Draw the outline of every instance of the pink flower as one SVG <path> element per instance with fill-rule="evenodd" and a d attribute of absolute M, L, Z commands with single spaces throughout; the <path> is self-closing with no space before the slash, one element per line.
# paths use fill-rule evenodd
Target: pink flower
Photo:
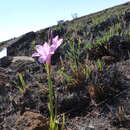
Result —
<path fill-rule="evenodd" d="M 56 37 L 52 39 L 52 42 L 50 46 L 46 41 L 44 44 L 45 45 L 36 45 L 36 50 L 37 52 L 32 54 L 32 57 L 39 57 L 38 60 L 40 63 L 45 63 L 46 62 L 48 64 L 52 63 L 51 62 L 51 57 L 55 52 L 58 47 L 62 44 L 63 40 L 64 39 L 59 39 L 57 35 Z"/>

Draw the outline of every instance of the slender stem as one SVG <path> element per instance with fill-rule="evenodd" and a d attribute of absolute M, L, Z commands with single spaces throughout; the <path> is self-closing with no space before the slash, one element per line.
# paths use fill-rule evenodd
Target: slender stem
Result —
<path fill-rule="evenodd" d="M 57 125 L 55 121 L 56 121 L 57 113 L 57 111 L 55 105 L 55 100 L 54 89 L 52 85 L 51 74 L 51 68 L 50 64 L 46 64 L 46 68 L 48 80 L 49 92 L 49 102 L 48 106 L 50 115 L 50 129 L 52 130 L 56 130 L 57 129 Z"/>

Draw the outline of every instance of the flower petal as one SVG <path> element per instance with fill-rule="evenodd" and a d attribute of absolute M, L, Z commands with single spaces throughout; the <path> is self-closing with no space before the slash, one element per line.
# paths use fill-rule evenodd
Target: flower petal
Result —
<path fill-rule="evenodd" d="M 49 44 L 46 42 L 45 42 L 43 46 L 43 51 L 44 55 L 48 56 L 47 55 L 49 54 L 50 48 Z"/>
<path fill-rule="evenodd" d="M 47 57 L 42 57 L 42 56 L 38 58 L 38 60 L 40 63 L 44 63 L 45 62 Z"/>
<path fill-rule="evenodd" d="M 56 44 L 59 38 L 58 34 L 57 36 L 56 36 L 52 39 L 53 45 L 55 42 Z"/>
<path fill-rule="evenodd" d="M 51 58 L 52 54 L 54 54 L 57 48 L 62 44 L 63 40 L 64 39 L 59 39 L 59 37 L 57 36 L 52 39 L 52 44 L 50 45 L 46 42 L 45 41 L 44 45 L 36 45 L 36 50 L 37 52 L 32 54 L 32 57 L 39 57 L 38 60 L 40 63 L 45 63 L 46 61 L 47 64 L 51 64 Z"/>
<path fill-rule="evenodd" d="M 58 39 L 60 40 L 57 39 L 59 37 L 57 36 L 53 39 L 52 44 L 50 48 L 50 53 L 53 54 L 54 54 L 54 53 L 58 47 L 62 44 L 63 40 L 64 39 Z M 56 38 L 56 37 L 57 37 L 57 38 Z"/>
<path fill-rule="evenodd" d="M 57 43 L 57 48 L 63 43 L 63 39 L 59 39 Z"/>
<path fill-rule="evenodd" d="M 32 57 L 37 57 L 41 55 L 38 53 L 34 53 L 33 52 Z"/>
<path fill-rule="evenodd" d="M 44 49 L 42 45 L 36 45 L 36 49 L 39 54 L 42 55 L 44 54 Z"/>

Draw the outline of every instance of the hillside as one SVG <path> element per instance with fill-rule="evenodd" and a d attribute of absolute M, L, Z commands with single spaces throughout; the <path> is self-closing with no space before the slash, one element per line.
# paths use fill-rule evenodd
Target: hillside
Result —
<path fill-rule="evenodd" d="M 129 19 L 130 11 L 130 3 L 126 3 L 122 5 L 121 5 L 111 8 L 101 11 L 100 12 L 78 18 L 71 21 L 63 22 L 65 23 L 50 27 L 53 32 L 54 36 L 58 35 L 64 39 L 64 44 L 67 44 L 67 41 L 74 38 L 82 40 L 82 43 L 89 43 L 89 45 L 87 46 L 94 47 L 105 43 L 106 44 L 112 39 L 116 37 L 119 41 L 123 41 L 125 38 L 128 42 L 130 36 L 129 32 L 130 24 L 129 26 L 130 17 Z M 2 48 L 5 46 L 9 47 L 8 54 L 8 55 L 12 56 L 15 55 L 31 55 L 32 53 L 31 49 L 32 47 L 32 41 L 35 40 L 36 44 L 43 43 L 47 38 L 48 28 L 35 32 L 30 32 L 24 35 L 17 38 L 11 39 L 11 40 L 0 43 L 0 48 Z M 26 48 L 27 50 L 24 49 Z"/>
<path fill-rule="evenodd" d="M 57 35 L 61 38 L 63 38 L 63 43 L 52 57 L 52 73 L 51 77 L 53 82 L 53 86 L 55 90 L 55 95 L 57 99 L 57 107 L 60 118 L 59 123 L 61 119 L 62 113 L 65 113 L 65 129 L 68 130 L 130 130 L 130 2 L 110 8 L 109 8 L 102 11 L 65 22 L 36 32 L 29 32 L 19 37 L 8 40 L 0 43 L 0 50 L 7 47 L 7 56 L 0 59 L 0 130 L 48 130 L 48 119 L 49 115 L 47 106 L 48 102 L 48 94 L 47 75 L 44 66 L 38 62 L 36 58 L 31 57 L 32 53 L 35 52 L 35 45 L 44 43 L 48 38 L 48 32 L 50 28 L 53 33 L 53 37 Z M 24 78 L 21 82 L 20 74 Z"/>

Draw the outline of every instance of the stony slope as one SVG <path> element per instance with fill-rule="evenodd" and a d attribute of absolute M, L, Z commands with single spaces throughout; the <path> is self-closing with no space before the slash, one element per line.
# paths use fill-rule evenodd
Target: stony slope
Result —
<path fill-rule="evenodd" d="M 126 40 L 127 41 L 129 41 L 130 37 L 130 30 L 129 32 L 130 26 L 130 3 L 126 3 L 122 5 L 121 5 L 111 8 L 92 14 L 75 19 L 71 21 L 68 21 L 58 25 L 50 27 L 53 32 L 54 36 L 58 35 L 63 38 L 64 38 L 64 44 L 68 44 L 68 40 L 73 39 L 73 38 L 82 40 L 83 43 L 88 44 L 90 44 L 88 46 L 92 48 L 92 47 L 97 46 L 103 44 L 107 44 L 109 41 L 114 40 L 118 40 L 118 42 Z M 8 51 L 8 56 L 25 55 L 31 55 L 32 53 L 32 46 L 33 48 L 32 41 L 35 40 L 36 44 L 40 44 L 47 40 L 47 33 L 49 28 L 48 28 L 35 32 L 30 32 L 22 36 L 0 43 L 0 48 L 3 48 L 4 46 L 9 48 Z"/>

